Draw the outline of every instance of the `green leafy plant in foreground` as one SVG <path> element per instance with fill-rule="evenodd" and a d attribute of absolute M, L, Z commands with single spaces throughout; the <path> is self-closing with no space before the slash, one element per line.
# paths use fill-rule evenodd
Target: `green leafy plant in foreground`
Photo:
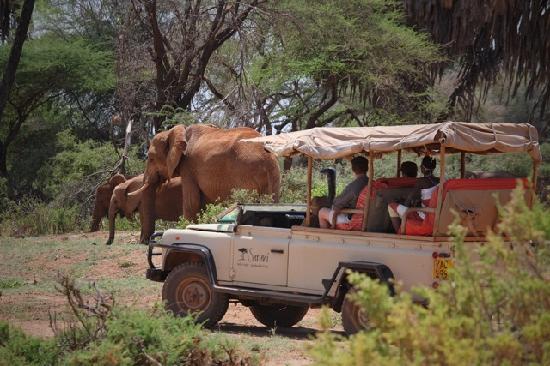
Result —
<path fill-rule="evenodd" d="M 450 272 L 450 278 L 436 290 L 423 288 L 417 290 L 430 304 L 426 307 L 413 303 L 411 294 L 403 293 L 389 298 L 386 286 L 359 274 L 350 274 L 350 280 L 358 290 L 354 298 L 368 315 L 372 328 L 346 339 L 326 332 L 319 335 L 310 351 L 315 363 L 321 365 L 357 365 L 361 364 L 380 365 L 460 365 L 491 364 L 495 365 L 550 364 L 550 210 L 537 204 L 530 210 L 525 203 L 521 191 L 516 191 L 511 202 L 501 209 L 502 221 L 496 233 L 489 234 L 486 245 L 474 247 L 464 241 L 465 230 L 457 226 L 453 227 L 457 266 Z"/>
<path fill-rule="evenodd" d="M 147 310 L 116 307 L 112 296 L 96 290 L 93 295 L 87 296 L 76 286 L 73 280 L 63 276 L 60 280 L 59 290 L 66 298 L 75 320 L 59 327 L 55 315 L 51 315 L 51 323 L 55 336 L 50 339 L 40 339 L 28 336 L 4 322 L 0 322 L 0 365 L 160 365 L 251 365 L 259 362 L 234 342 L 224 337 L 204 331 L 191 317 L 175 317 L 160 306 Z"/>

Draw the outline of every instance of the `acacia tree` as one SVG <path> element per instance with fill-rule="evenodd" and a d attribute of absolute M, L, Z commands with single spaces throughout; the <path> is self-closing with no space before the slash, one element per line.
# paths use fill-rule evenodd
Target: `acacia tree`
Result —
<path fill-rule="evenodd" d="M 264 24 L 263 35 L 256 37 L 254 52 L 244 70 L 240 70 L 237 63 L 230 64 L 231 73 L 246 79 L 245 88 L 236 88 L 235 84 L 217 82 L 219 94 L 224 97 L 224 104 L 231 102 L 236 110 L 254 110 L 253 118 L 257 128 L 262 129 L 267 133 L 311 128 L 328 125 L 365 125 L 396 123 L 401 121 L 430 120 L 437 114 L 432 109 L 434 105 L 430 89 L 433 81 L 431 66 L 443 60 L 436 46 L 428 40 L 428 35 L 416 32 L 405 24 L 404 10 L 398 1 L 366 0 L 356 0 L 344 2 L 333 0 L 319 0 L 314 2 L 302 0 L 287 0 L 276 3 L 270 11 L 274 15 L 271 25 Z M 238 107 L 243 102 L 247 104 L 247 108 Z"/>
<path fill-rule="evenodd" d="M 131 3 L 135 14 L 147 30 L 149 41 L 148 51 L 154 65 L 156 96 L 155 107 L 156 111 L 161 111 L 164 106 L 189 110 L 195 93 L 199 91 L 205 75 L 205 71 L 214 52 L 225 42 L 232 37 L 242 28 L 250 14 L 259 10 L 266 0 L 220 0 L 212 1 L 190 0 L 182 2 L 173 0 L 158 2 L 154 0 L 132 0 Z M 162 119 L 158 116 L 155 120 L 156 130 L 161 127 Z"/>

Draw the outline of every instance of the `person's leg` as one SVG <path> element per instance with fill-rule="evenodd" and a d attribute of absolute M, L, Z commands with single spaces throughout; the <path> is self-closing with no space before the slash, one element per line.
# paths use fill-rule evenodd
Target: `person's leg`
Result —
<path fill-rule="evenodd" d="M 398 204 L 393 202 L 388 205 L 388 213 L 390 217 L 392 225 L 394 229 L 395 233 L 400 233 L 401 219 L 397 211 Z"/>
<path fill-rule="evenodd" d="M 324 207 L 319 210 L 319 216 L 318 214 L 320 228 L 330 228 L 331 226 L 331 220 L 332 210 L 328 208 Z"/>

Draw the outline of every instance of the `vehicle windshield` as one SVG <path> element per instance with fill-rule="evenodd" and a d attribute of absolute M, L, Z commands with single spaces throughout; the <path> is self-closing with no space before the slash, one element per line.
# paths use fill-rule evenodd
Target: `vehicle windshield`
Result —
<path fill-rule="evenodd" d="M 237 222 L 238 217 L 240 209 L 239 207 L 232 207 L 234 208 L 230 211 L 225 213 L 222 213 L 222 216 L 217 218 L 217 223 L 224 224 L 236 224 Z"/>

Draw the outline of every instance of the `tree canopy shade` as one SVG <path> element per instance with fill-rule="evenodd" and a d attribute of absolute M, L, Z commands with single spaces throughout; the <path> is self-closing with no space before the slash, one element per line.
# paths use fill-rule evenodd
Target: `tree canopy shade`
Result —
<path fill-rule="evenodd" d="M 451 107 L 457 102 L 470 109 L 473 105 L 473 94 L 479 82 L 485 82 L 486 88 L 494 82 L 502 70 L 509 79 L 510 91 L 514 94 L 522 83 L 526 84 L 526 98 L 539 97 L 537 105 L 542 116 L 550 99 L 550 1 L 545 0 L 404 0 L 410 21 L 430 31 L 435 41 L 442 44 L 452 58 L 461 57 L 459 79 L 458 85 L 450 97 Z"/>
<path fill-rule="evenodd" d="M 433 80 L 429 69 L 432 64 L 443 60 L 436 45 L 430 42 L 428 35 L 417 32 L 406 25 L 403 9 L 399 1 L 375 0 L 352 0 L 348 1 L 324 0 L 316 1 L 313 7 L 311 1 L 301 0 L 284 0 L 277 3 L 273 10 L 276 15 L 272 33 L 265 36 L 265 42 L 261 54 L 252 62 L 251 75 L 258 88 L 273 99 L 283 100 L 277 109 L 290 117 L 279 123 L 279 127 L 290 123 L 293 130 L 317 127 L 331 123 L 344 116 L 360 125 L 379 123 L 384 120 L 399 120 L 406 116 L 410 119 L 431 119 L 426 115 L 431 99 L 429 90 Z M 273 105 L 266 103 L 265 113 L 271 110 Z"/>
<path fill-rule="evenodd" d="M 3 176 L 7 176 L 6 157 L 8 148 L 19 132 L 22 125 L 36 109 L 47 103 L 63 97 L 67 100 L 93 92 L 100 92 L 113 88 L 114 84 L 114 78 L 111 53 L 94 49 L 81 39 L 65 40 L 54 37 L 45 36 L 38 39 L 27 42 L 23 51 L 23 55 L 16 74 L 17 82 L 11 93 L 0 130 L 0 144 L 3 148 L 0 155 L 0 167 L 4 167 L 0 172 Z M 8 56 L 8 49 L 0 49 L 0 63 L 5 63 Z"/>

